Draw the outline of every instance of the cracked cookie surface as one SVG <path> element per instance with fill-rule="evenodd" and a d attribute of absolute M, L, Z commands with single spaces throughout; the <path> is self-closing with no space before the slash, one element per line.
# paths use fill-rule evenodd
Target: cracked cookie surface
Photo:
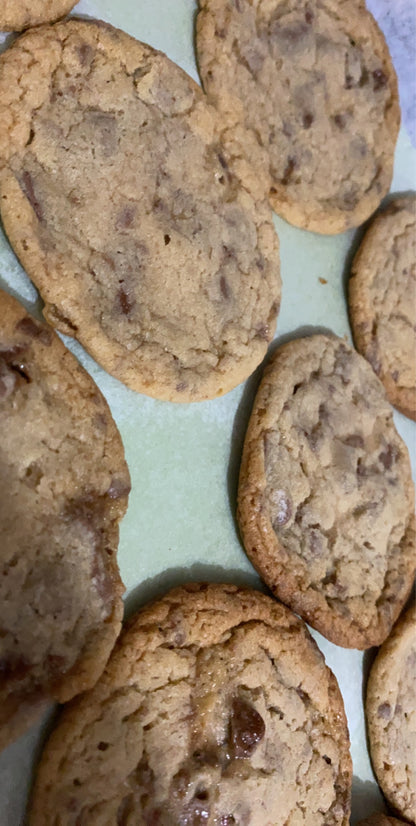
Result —
<path fill-rule="evenodd" d="M 264 164 L 270 173 L 270 202 L 279 215 L 299 227 L 328 234 L 341 232 L 364 222 L 376 208 L 390 187 L 395 147 L 400 121 L 397 81 L 384 38 L 374 19 L 360 0 L 215 0 L 199 0 L 200 11 L 197 20 L 197 48 L 200 73 L 205 90 L 228 120 L 242 122 L 255 133 L 264 153 Z"/>
<path fill-rule="evenodd" d="M 370 363 L 384 385 L 390 402 L 408 417 L 416 420 L 416 200 L 415 195 L 393 199 L 385 210 L 376 217 L 366 234 L 354 259 L 349 287 L 349 299 L 351 323 L 355 342 L 358 350 Z"/>
<path fill-rule="evenodd" d="M 251 142 L 241 130 L 228 131 L 195 82 L 162 54 L 107 25 L 72 20 L 24 34 L 0 60 L 0 209 L 7 234 L 20 259 L 45 301 L 45 317 L 58 329 L 77 338 L 105 369 L 134 389 L 156 397 L 176 401 L 195 401 L 220 395 L 247 378 L 263 358 L 273 334 L 280 298 L 278 243 L 262 184 L 243 154 Z"/>
<path fill-rule="evenodd" d="M 395 429 L 383 387 L 367 362 L 342 340 L 334 336 L 316 335 L 292 341 L 277 350 L 266 370 L 253 406 L 244 446 L 239 485 L 239 521 L 246 552 L 271 591 L 331 641 L 346 647 L 365 648 L 381 643 L 387 636 L 411 590 L 415 568 L 414 492 L 407 448 Z"/>
<path fill-rule="evenodd" d="M 168 593 L 164 598 L 141 611 L 122 634 L 105 671 L 95 688 L 65 711 L 43 752 L 32 803 L 31 826 L 46 826 L 55 817 L 61 826 L 132 826 L 184 824 L 218 826 L 347 825 L 350 808 L 351 765 L 345 711 L 336 681 L 303 623 L 288 610 L 262 594 L 233 586 L 191 584 Z"/>
<path fill-rule="evenodd" d="M 0 451 L 0 749 L 28 727 L 46 702 L 56 700 L 63 702 L 93 685 L 102 671 L 121 627 L 123 587 L 117 566 L 118 524 L 126 509 L 130 482 L 121 440 L 106 401 L 94 383 L 52 329 L 32 318 L 14 298 L 0 291 L 0 419 L 2 436 Z"/>
<path fill-rule="evenodd" d="M 0 11 L 0 31 L 20 31 L 24 29 L 44 23 L 48 23 L 53 22 L 66 15 L 76 4 L 79 0 L 2 0 Z"/>
<path fill-rule="evenodd" d="M 374 770 L 384 794 L 392 807 L 401 815 L 412 822 L 416 823 L 416 609 L 414 604 L 398 622 L 391 635 L 381 647 L 373 664 L 368 681 L 366 700 L 366 713 L 370 750 Z"/>

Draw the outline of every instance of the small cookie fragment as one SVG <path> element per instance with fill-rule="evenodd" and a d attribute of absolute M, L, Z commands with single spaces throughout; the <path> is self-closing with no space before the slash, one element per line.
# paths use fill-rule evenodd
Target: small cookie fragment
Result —
<path fill-rule="evenodd" d="M 104 673 L 94 689 L 65 710 L 44 751 L 34 789 L 30 826 L 49 826 L 55 817 L 62 826 L 81 824 L 134 824 L 230 826 L 241 824 L 282 826 L 292 821 L 300 826 L 348 826 L 352 772 L 347 725 L 342 700 L 335 678 L 302 622 L 284 607 L 259 593 L 229 585 L 190 585 L 170 591 L 164 598 L 139 612 L 122 635 Z"/>
<path fill-rule="evenodd" d="M 76 4 L 79 0 L 1 0 L 0 17 L 0 31 L 21 31 L 24 29 L 44 23 L 51 23 L 66 15 Z"/>
<path fill-rule="evenodd" d="M 227 129 L 196 83 L 163 54 L 104 23 L 72 20 L 24 33 L 0 59 L 0 209 L 6 232 L 18 256 L 45 301 L 45 318 L 62 332 L 77 338 L 103 367 L 134 390 L 162 399 L 179 402 L 197 401 L 220 396 L 247 378 L 262 360 L 274 332 L 280 300 L 278 241 L 265 191 L 245 157 L 246 135 Z"/>
<path fill-rule="evenodd" d="M 355 344 L 360 353 L 368 360 L 384 385 L 390 402 L 405 415 L 416 420 L 416 196 L 412 195 L 393 199 L 383 211 L 377 215 L 366 233 L 353 262 L 349 288 L 350 317 Z"/>
<path fill-rule="evenodd" d="M 245 548 L 250 559 L 272 592 L 332 642 L 350 648 L 366 648 L 379 644 L 387 637 L 409 594 L 416 566 L 413 482 L 407 448 L 396 431 L 382 385 L 366 361 L 341 339 L 326 335 L 316 335 L 290 342 L 277 350 L 266 369 L 254 405 L 245 439 L 239 483 L 238 518 Z"/>
<path fill-rule="evenodd" d="M 205 91 L 230 122 L 240 121 L 257 136 L 270 177 L 270 202 L 277 213 L 294 225 L 320 233 L 333 234 L 361 224 L 371 215 L 389 189 L 393 170 L 394 151 L 400 122 L 397 80 L 383 34 L 361 0 L 208 0 L 199 0 L 200 11 L 197 20 L 197 46 L 199 69 Z"/>
<path fill-rule="evenodd" d="M 381 788 L 389 803 L 397 813 L 413 823 L 416 823 L 416 727 L 415 723 L 416 707 L 416 608 L 413 604 L 398 622 L 390 636 L 380 649 L 371 669 L 368 681 L 366 697 L 366 716 L 371 757 L 374 770 Z"/>
<path fill-rule="evenodd" d="M 405 822 L 381 813 L 375 813 L 364 820 L 359 822 L 356 826 L 406 826 Z"/>
<path fill-rule="evenodd" d="M 106 402 L 93 381 L 50 328 L 31 317 L 15 299 L 0 290 L 0 536 L 0 749 L 15 739 L 33 722 L 45 703 L 55 700 L 64 702 L 93 685 L 102 672 L 121 627 L 123 586 L 117 564 L 118 524 L 126 509 L 130 482 L 121 439 Z"/>

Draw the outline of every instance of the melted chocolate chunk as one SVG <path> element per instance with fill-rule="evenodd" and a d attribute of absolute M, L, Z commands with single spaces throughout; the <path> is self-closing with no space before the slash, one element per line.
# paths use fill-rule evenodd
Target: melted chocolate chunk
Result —
<path fill-rule="evenodd" d="M 344 439 L 344 444 L 351 447 L 358 448 L 363 448 L 364 446 L 364 441 L 361 435 L 357 434 L 353 434 Z"/>
<path fill-rule="evenodd" d="M 259 743 L 263 739 L 265 732 L 265 724 L 263 719 L 256 709 L 240 697 L 234 697 L 232 705 L 230 721 L 231 737 L 231 744 L 235 758 L 241 759 L 250 757 L 256 749 Z"/>
<path fill-rule="evenodd" d="M 94 51 L 90 45 L 86 43 L 84 43 L 77 48 L 78 57 L 81 65 L 84 66 L 91 62 L 94 54 Z"/>
<path fill-rule="evenodd" d="M 384 720 L 390 719 L 391 715 L 392 709 L 389 703 L 385 702 L 385 703 L 380 704 L 377 710 L 377 715 L 379 718 L 386 719 Z"/>
<path fill-rule="evenodd" d="M 50 346 L 52 342 L 52 332 L 36 321 L 28 316 L 24 316 L 15 326 L 16 330 L 33 339 L 38 339 L 46 346 Z"/>
<path fill-rule="evenodd" d="M 389 444 L 384 451 L 381 452 L 378 457 L 385 470 L 390 470 L 395 462 L 397 458 L 398 454 L 397 448 L 390 444 Z"/>
<path fill-rule="evenodd" d="M 22 186 L 23 190 L 35 213 L 39 221 L 42 222 L 44 218 L 43 209 L 41 204 L 39 200 L 36 195 L 33 180 L 29 172 L 25 170 L 22 176 Z"/>
<path fill-rule="evenodd" d="M 127 291 L 122 287 L 120 287 L 117 294 L 117 300 L 119 309 L 123 315 L 128 316 L 130 315 L 135 305 L 135 299 L 133 299 L 129 296 Z"/>
<path fill-rule="evenodd" d="M 110 499 L 116 499 L 121 498 L 127 496 L 130 492 L 131 488 L 130 484 L 127 484 L 123 481 L 116 478 L 113 478 L 110 486 L 107 493 Z"/>
<path fill-rule="evenodd" d="M 378 91 L 383 88 L 387 85 L 388 79 L 386 75 L 382 69 L 378 69 L 372 72 L 373 80 L 373 87 L 374 91 Z"/>

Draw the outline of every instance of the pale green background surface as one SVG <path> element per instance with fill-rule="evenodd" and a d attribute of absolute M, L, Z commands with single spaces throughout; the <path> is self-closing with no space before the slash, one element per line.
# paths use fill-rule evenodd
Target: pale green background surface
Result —
<path fill-rule="evenodd" d="M 123 438 L 132 481 L 129 509 L 121 527 L 119 563 L 127 591 L 127 608 L 129 612 L 174 584 L 193 579 L 237 581 L 261 587 L 257 576 L 242 550 L 234 522 L 235 498 L 241 446 L 259 371 L 247 383 L 218 400 L 189 406 L 156 401 L 130 391 L 98 367 L 77 342 L 64 340 L 95 379 L 108 400 Z M 330 238 L 304 232 L 274 218 L 281 245 L 283 297 L 276 338 L 280 341 L 315 328 L 331 328 L 338 336 L 350 335 L 345 297 L 346 263 L 361 231 Z M 197 80 L 193 43 L 196 2 L 186 0 L 81 0 L 75 11 L 106 20 L 164 51 Z M 362 706 L 363 654 L 336 647 L 314 632 L 315 638 L 338 679 L 344 699 L 349 722 L 354 769 L 353 822 L 383 805 L 368 760 Z M 41 726 L 37 726 L 0 755 L 0 826 L 22 826 L 26 796 L 34 756 L 41 738 Z M 40 310 L 37 294 L 23 272 L 0 229 L 0 285 L 20 298 L 33 313 Z M 392 192 L 415 188 L 416 153 L 403 130 L 399 138 Z M 395 413 L 396 425 L 411 450 L 415 470 L 415 424 Z M 365 663 L 370 662 L 371 655 L 365 655 Z"/>

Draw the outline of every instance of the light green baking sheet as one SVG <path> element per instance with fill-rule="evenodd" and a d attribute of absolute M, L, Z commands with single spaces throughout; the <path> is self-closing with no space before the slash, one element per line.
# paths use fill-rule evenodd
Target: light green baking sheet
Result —
<path fill-rule="evenodd" d="M 95 379 L 108 401 L 123 438 L 133 484 L 128 511 L 121 527 L 119 563 L 126 590 L 127 613 L 173 585 L 199 579 L 262 585 L 242 550 L 235 523 L 235 499 L 241 447 L 259 371 L 244 384 L 219 400 L 191 405 L 178 405 L 156 401 L 129 390 L 102 370 L 73 339 L 63 339 Z M 283 297 L 276 337 L 278 342 L 315 329 L 330 329 L 339 335 L 350 337 L 345 294 L 348 262 L 361 230 L 327 238 L 297 230 L 276 217 L 275 224 L 280 239 Z M 194 50 L 194 27 L 197 4 L 192 0 L 82 0 L 73 12 L 104 19 L 164 52 L 197 80 Z M 312 632 L 339 681 L 348 716 L 354 772 L 352 823 L 384 805 L 371 770 L 366 744 L 362 702 L 363 675 L 372 655 L 341 649 Z M 0 755 L 0 826 L 23 826 L 27 791 L 48 717 Z M 0 286 L 17 296 L 30 311 L 40 314 L 38 295 L 24 273 L 0 229 Z M 416 152 L 403 128 L 398 141 L 392 192 L 402 192 L 415 187 Z M 415 460 L 415 425 L 396 412 L 396 423 Z M 372 0 L 373 12 L 382 7 L 385 0 Z M 0 37 L 4 49 L 11 37 Z M 414 0 L 400 0 L 408 9 Z"/>

